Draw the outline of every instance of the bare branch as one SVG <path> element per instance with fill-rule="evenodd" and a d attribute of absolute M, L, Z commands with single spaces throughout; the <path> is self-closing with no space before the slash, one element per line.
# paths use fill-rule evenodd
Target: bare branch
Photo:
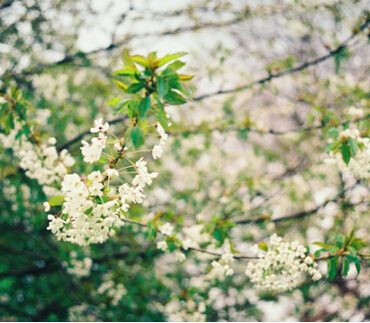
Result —
<path fill-rule="evenodd" d="M 240 127 L 242 126 L 232 126 L 223 128 L 217 126 L 210 128 L 201 128 L 199 127 L 194 129 L 174 130 L 168 133 L 176 135 L 185 134 L 195 134 L 205 132 L 211 132 L 217 130 L 221 132 L 238 131 L 247 131 L 256 133 L 261 134 L 280 135 L 284 135 L 290 133 L 298 132 L 302 132 L 321 129 L 328 125 L 327 123 L 321 123 L 321 124 L 302 127 L 295 128 L 281 131 L 274 130 L 272 129 L 268 130 L 264 130 L 250 127 L 246 126 Z M 370 114 L 349 120 L 345 120 L 338 123 L 333 124 L 333 126 L 345 125 L 365 120 L 370 119 Z"/>
<path fill-rule="evenodd" d="M 345 193 L 352 189 L 357 185 L 360 183 L 358 181 L 357 183 L 350 187 L 341 191 L 336 197 L 330 200 L 323 203 L 312 209 L 305 211 L 303 211 L 284 216 L 278 218 L 272 219 L 269 217 L 263 216 L 255 218 L 250 219 L 238 220 L 234 221 L 235 224 L 243 224 L 258 223 L 263 222 L 267 220 L 271 222 L 279 222 L 287 220 L 293 220 L 300 219 L 315 213 L 328 204 L 332 202 L 337 202 L 342 198 L 344 197 Z M 348 204 L 351 206 L 357 204 Z"/>
<path fill-rule="evenodd" d="M 292 74 L 318 64 L 325 61 L 330 58 L 333 57 L 348 48 L 348 43 L 358 34 L 364 30 L 368 27 L 370 23 L 370 19 L 369 19 L 352 33 L 353 34 L 333 50 L 329 51 L 329 53 L 325 55 L 312 59 L 294 67 L 286 69 L 276 74 L 272 74 L 259 80 L 254 81 L 242 86 L 238 87 L 234 89 L 226 90 L 222 90 L 215 92 L 199 96 L 192 99 L 195 101 L 199 101 L 211 97 L 223 94 L 234 93 L 242 91 L 251 88 L 256 85 L 262 85 L 274 79 L 279 78 L 283 76 Z"/>

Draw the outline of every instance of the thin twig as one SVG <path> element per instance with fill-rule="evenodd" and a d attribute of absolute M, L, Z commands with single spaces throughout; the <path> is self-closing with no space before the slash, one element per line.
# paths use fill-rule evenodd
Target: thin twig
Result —
<path fill-rule="evenodd" d="M 358 183 L 358 181 L 356 184 L 348 188 L 341 191 L 335 198 L 325 202 L 312 209 L 295 213 L 277 218 L 272 219 L 269 217 L 263 216 L 255 218 L 250 219 L 238 220 L 234 221 L 235 224 L 243 224 L 258 223 L 263 222 L 267 220 L 271 222 L 279 222 L 287 220 L 293 220 L 302 218 L 310 215 L 315 213 L 328 204 L 332 202 L 337 202 L 344 196 L 346 192 L 354 188 Z"/>
<path fill-rule="evenodd" d="M 327 54 L 310 60 L 291 68 L 286 69 L 280 72 L 275 74 L 271 74 L 267 77 L 254 81 L 242 86 L 233 89 L 225 90 L 220 90 L 216 92 L 211 93 L 198 96 L 193 98 L 193 101 L 199 101 L 211 97 L 223 94 L 235 93 L 251 88 L 256 85 L 262 85 L 274 79 L 279 78 L 283 76 L 292 74 L 318 64 L 325 61 L 330 58 L 342 52 L 348 48 L 348 43 L 358 34 L 368 27 L 370 23 L 370 20 L 366 20 L 366 22 L 359 27 L 355 32 L 333 50 L 332 50 Z"/>

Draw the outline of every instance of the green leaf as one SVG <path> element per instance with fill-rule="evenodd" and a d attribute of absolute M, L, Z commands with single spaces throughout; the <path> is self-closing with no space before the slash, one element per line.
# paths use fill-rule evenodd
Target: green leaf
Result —
<path fill-rule="evenodd" d="M 219 241 L 222 242 L 222 231 L 218 228 L 216 228 L 213 233 L 214 238 Z"/>
<path fill-rule="evenodd" d="M 125 69 L 121 69 L 114 72 L 113 75 L 126 76 L 133 76 L 137 74 L 140 74 L 139 70 L 135 67 L 126 66 Z"/>
<path fill-rule="evenodd" d="M 334 138 L 338 137 L 339 133 L 339 130 L 336 128 L 330 128 L 327 133 L 327 135 L 331 137 L 336 137 Z"/>
<path fill-rule="evenodd" d="M 106 103 L 108 105 L 115 106 L 122 100 L 118 98 L 114 98 L 112 99 Z"/>
<path fill-rule="evenodd" d="M 51 206 L 57 206 L 61 205 L 64 201 L 64 196 L 55 196 L 51 198 L 48 202 Z"/>
<path fill-rule="evenodd" d="M 140 90 L 144 88 L 144 83 L 140 82 L 141 83 L 134 83 L 129 86 L 126 91 L 126 93 L 136 93 L 140 91 Z"/>
<path fill-rule="evenodd" d="M 10 113 L 8 115 L 8 124 L 12 130 L 13 128 L 14 130 L 15 125 L 14 124 L 13 115 L 14 114 Z"/>
<path fill-rule="evenodd" d="M 185 65 L 187 65 L 183 62 L 178 60 L 168 65 L 168 67 L 176 71 L 180 69 Z"/>
<path fill-rule="evenodd" d="M 24 133 L 22 132 L 24 131 L 18 131 L 18 132 L 15 137 L 15 140 L 19 139 Z"/>
<path fill-rule="evenodd" d="M 351 254 L 351 255 L 356 256 L 357 252 L 358 251 L 354 248 L 350 246 L 348 246 L 347 249 Z"/>
<path fill-rule="evenodd" d="M 345 256 L 349 261 L 350 262 L 356 263 L 360 263 L 360 261 L 356 256 L 352 255 L 345 255 Z"/>
<path fill-rule="evenodd" d="M 342 268 L 342 276 L 345 276 L 343 277 L 347 276 L 350 266 L 349 265 L 349 261 L 347 259 L 343 259 Z"/>
<path fill-rule="evenodd" d="M 109 196 L 105 195 L 100 198 L 103 200 L 103 204 L 107 203 L 109 200 Z"/>
<path fill-rule="evenodd" d="M 171 90 L 164 96 L 164 99 L 170 103 L 171 104 L 176 105 L 180 105 L 186 103 L 186 99 L 184 98 L 179 94 L 178 93 Z"/>
<path fill-rule="evenodd" d="M 361 270 L 361 266 L 360 263 L 355 263 L 355 266 L 358 273 L 359 274 Z"/>
<path fill-rule="evenodd" d="M 137 108 L 137 100 L 133 99 L 134 100 L 130 100 L 130 102 L 128 104 L 128 114 L 131 119 L 133 119 L 135 117 Z"/>
<path fill-rule="evenodd" d="M 178 249 L 178 248 L 173 240 L 169 238 L 166 238 L 166 241 L 168 248 L 169 251 L 172 252 L 177 249 Z"/>
<path fill-rule="evenodd" d="M 361 263 L 359 259 L 355 256 L 351 255 L 345 255 L 346 259 L 347 258 L 349 262 L 353 262 L 355 265 L 356 269 L 359 275 L 361 268 Z"/>
<path fill-rule="evenodd" d="M 144 57 L 140 55 L 133 55 L 135 56 L 130 56 L 131 60 L 136 63 L 144 67 L 149 67 L 149 61 Z"/>
<path fill-rule="evenodd" d="M 268 250 L 268 246 L 266 242 L 262 241 L 258 246 L 259 249 L 264 251 L 267 252 Z"/>
<path fill-rule="evenodd" d="M 180 53 L 179 53 L 167 55 L 162 58 L 156 59 L 153 63 L 154 66 L 156 67 L 160 67 L 171 61 L 184 56 L 188 54 L 184 52 Z"/>
<path fill-rule="evenodd" d="M 350 150 L 352 157 L 355 157 L 357 148 L 357 142 L 354 138 L 350 137 L 348 137 L 348 139 Z"/>
<path fill-rule="evenodd" d="M 149 96 L 145 97 L 140 101 L 138 108 L 139 117 L 142 118 L 144 118 L 146 114 L 149 110 L 151 107 L 151 101 Z"/>
<path fill-rule="evenodd" d="M 366 246 L 366 243 L 362 240 L 358 238 L 356 238 L 348 245 L 354 248 L 355 250 L 359 250 Z"/>
<path fill-rule="evenodd" d="M 335 241 L 336 239 L 335 246 L 338 248 L 342 248 L 343 244 L 343 235 L 337 233 L 336 235 L 335 233 Z"/>
<path fill-rule="evenodd" d="M 157 79 L 157 93 L 159 98 L 161 99 L 167 93 L 168 89 L 168 83 L 166 81 L 163 77 L 158 76 Z"/>
<path fill-rule="evenodd" d="M 132 100 L 121 100 L 123 101 L 119 101 L 116 105 L 114 109 L 115 113 L 116 114 L 117 114 L 124 111 L 124 110 L 131 101 Z"/>
<path fill-rule="evenodd" d="M 127 50 L 128 49 L 124 49 L 124 53 L 122 57 L 122 60 L 126 68 L 127 67 L 135 67 L 136 69 L 135 65 L 131 59 L 131 58 Z"/>
<path fill-rule="evenodd" d="M 164 70 L 162 71 L 161 75 L 166 78 L 172 78 L 178 80 L 178 75 L 174 69 L 170 66 L 169 66 Z"/>
<path fill-rule="evenodd" d="M 127 87 L 127 85 L 117 80 L 112 79 L 114 80 L 113 81 L 117 87 L 121 92 L 126 93 Z"/>
<path fill-rule="evenodd" d="M 188 92 L 188 91 L 185 90 L 181 83 L 177 82 L 174 82 L 173 84 L 173 88 L 176 89 L 186 96 L 188 97 L 190 96 Z"/>
<path fill-rule="evenodd" d="M 156 59 L 157 59 L 157 53 L 155 50 L 154 52 L 150 52 L 148 56 L 151 61 L 152 59 L 152 61 Z"/>
<path fill-rule="evenodd" d="M 131 135 L 133 128 L 131 125 L 126 131 L 124 135 L 125 142 L 125 146 L 128 148 L 132 147 L 133 144 Z"/>
<path fill-rule="evenodd" d="M 153 219 L 153 223 L 156 223 L 154 222 L 158 221 L 158 219 L 162 216 L 163 212 L 161 211 L 157 213 Z"/>
<path fill-rule="evenodd" d="M 327 259 L 328 267 L 328 274 L 327 274 L 330 281 L 332 281 L 335 277 L 337 274 L 337 259 L 334 257 Z"/>
<path fill-rule="evenodd" d="M 350 153 L 350 149 L 347 143 L 348 142 L 342 142 L 341 146 L 342 158 L 344 162 L 348 165 L 348 162 L 349 164 L 351 154 Z"/>
<path fill-rule="evenodd" d="M 109 160 L 110 158 L 106 156 L 101 156 L 99 160 L 100 161 L 98 162 L 103 164 L 109 162 Z"/>
<path fill-rule="evenodd" d="M 178 77 L 179 80 L 182 81 L 189 81 L 194 78 L 194 75 L 189 75 L 179 74 Z"/>
<path fill-rule="evenodd" d="M 155 238 L 156 236 L 157 231 L 156 228 L 155 223 L 154 225 L 153 221 L 149 221 L 147 222 L 148 236 L 151 238 Z"/>
<path fill-rule="evenodd" d="M 141 127 L 137 126 L 134 126 L 131 132 L 131 136 L 132 142 L 135 148 L 138 148 L 144 144 L 145 140 L 144 133 Z"/>
<path fill-rule="evenodd" d="M 325 150 L 328 155 L 329 153 L 329 152 L 337 147 L 342 142 L 339 140 L 335 141 L 334 141 L 326 146 Z"/>
<path fill-rule="evenodd" d="M 326 250 L 330 249 L 330 246 L 325 244 L 321 242 L 314 242 L 313 245 L 316 245 L 321 247 L 325 249 Z"/>
<path fill-rule="evenodd" d="M 164 108 L 162 104 L 159 100 L 157 100 L 158 106 L 159 107 L 155 109 L 155 115 L 157 120 L 162 126 L 166 131 L 168 129 L 168 125 L 167 116 L 164 110 Z"/>

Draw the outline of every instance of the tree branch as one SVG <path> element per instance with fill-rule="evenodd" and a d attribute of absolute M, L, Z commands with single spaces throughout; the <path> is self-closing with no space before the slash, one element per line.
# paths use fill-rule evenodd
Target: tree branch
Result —
<path fill-rule="evenodd" d="M 295 128 L 281 131 L 274 130 L 272 129 L 268 130 L 264 130 L 250 127 L 246 126 L 240 127 L 242 126 L 235 126 L 227 127 L 223 128 L 218 126 L 210 128 L 199 128 L 181 130 L 181 129 L 177 130 L 169 131 L 170 134 L 180 135 L 181 134 L 195 134 L 203 132 L 209 132 L 217 130 L 221 132 L 238 131 L 247 131 L 256 133 L 261 134 L 280 135 L 284 135 L 290 133 L 298 132 L 302 132 L 321 129 L 328 125 L 328 123 L 321 123 L 321 124 L 302 127 Z M 370 114 L 366 114 L 365 116 L 343 121 L 332 125 L 335 126 L 344 125 L 366 120 L 370 118 Z"/>
<path fill-rule="evenodd" d="M 85 136 L 89 134 L 90 134 L 90 129 L 89 129 L 85 131 L 76 136 L 72 139 L 58 146 L 57 149 L 58 152 L 62 151 L 62 150 L 67 148 L 73 144 L 79 141 Z M 110 124 L 110 125 L 118 123 L 126 120 L 128 118 L 125 116 L 121 116 L 119 117 L 118 117 L 107 122 Z"/>
<path fill-rule="evenodd" d="M 348 48 L 348 43 L 358 34 L 368 27 L 370 23 L 370 19 L 367 19 L 360 27 L 353 32 L 351 36 L 350 36 L 333 50 L 329 51 L 329 53 L 325 55 L 312 59 L 294 67 L 286 69 L 280 72 L 281 73 L 272 74 L 259 80 L 254 81 L 242 86 L 238 87 L 234 89 L 225 90 L 221 90 L 212 93 L 206 94 L 193 98 L 194 101 L 199 101 L 210 97 L 219 95 L 223 94 L 234 93 L 242 91 L 251 88 L 256 85 L 261 85 L 270 81 L 276 78 L 279 78 L 286 75 L 292 74 L 318 64 L 325 61 L 330 58 L 340 53 Z"/>
<path fill-rule="evenodd" d="M 264 216 L 259 217 L 250 219 L 238 220 L 234 221 L 235 224 L 242 224 L 259 223 L 268 220 L 271 222 L 279 222 L 287 220 L 293 220 L 302 218 L 310 215 L 317 212 L 318 211 L 322 208 L 324 207 L 331 202 L 337 202 L 344 196 L 346 192 L 354 188 L 359 182 L 357 182 L 357 183 L 350 187 L 341 191 L 334 199 L 325 202 L 312 209 L 305 211 L 303 211 L 284 216 L 278 218 L 272 219 L 271 219 L 269 215 L 268 217 Z M 352 205 L 357 205 L 355 204 L 349 204 Z"/>
<path fill-rule="evenodd" d="M 195 25 L 186 27 L 180 27 L 176 29 L 172 30 L 168 30 L 161 33 L 148 33 L 137 35 L 129 34 L 123 39 L 115 43 L 111 43 L 109 46 L 91 51 L 87 53 L 79 52 L 71 55 L 67 55 L 62 59 L 52 64 L 37 65 L 27 70 L 24 70 L 16 75 L 30 75 L 38 73 L 45 69 L 60 66 L 66 64 L 70 64 L 82 59 L 83 60 L 89 56 L 105 52 L 110 52 L 115 49 L 119 48 L 123 46 L 133 39 L 141 38 L 154 37 L 166 36 L 171 35 L 176 35 L 187 32 L 210 28 L 218 28 L 227 26 L 235 24 L 240 22 L 249 17 L 246 12 L 241 12 L 237 17 L 225 22 L 208 23 L 200 24 Z"/>

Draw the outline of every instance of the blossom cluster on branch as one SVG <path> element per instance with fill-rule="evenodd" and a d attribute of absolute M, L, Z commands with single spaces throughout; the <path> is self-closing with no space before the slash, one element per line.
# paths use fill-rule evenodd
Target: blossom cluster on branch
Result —
<path fill-rule="evenodd" d="M 116 157 L 108 155 L 111 160 L 110 165 L 104 172 L 94 171 L 86 176 L 86 181 L 77 174 L 68 174 L 64 176 L 61 186 L 63 195 L 54 197 L 50 202 L 55 205 L 62 204 L 62 211 L 57 215 L 49 214 L 48 218 L 50 222 L 47 229 L 51 230 L 59 240 L 63 240 L 82 245 L 87 245 L 91 243 L 102 243 L 115 233 L 114 228 L 118 228 L 124 225 L 125 214 L 130 207 L 130 203 L 142 203 L 145 196 L 143 192 L 144 186 L 152 184 L 152 179 L 157 177 L 158 173 L 149 173 L 145 161 L 141 158 L 134 163 L 125 156 L 126 148 L 123 141 L 112 139 L 112 143 L 118 151 Z M 90 131 L 94 133 L 98 132 L 99 136 L 92 139 L 92 143 L 88 145 L 87 141 L 82 141 L 83 146 L 81 150 L 85 161 L 91 163 L 99 160 L 106 145 L 107 133 L 109 126 L 107 122 L 103 124 L 102 119 L 97 119 Z M 121 179 L 121 175 L 132 173 L 132 170 L 135 174 L 130 185 L 125 177 Z M 120 159 L 127 161 L 128 165 L 120 169 L 116 170 L 117 163 Z M 162 127 L 157 123 L 156 128 L 161 137 L 167 136 Z M 119 181 L 122 185 L 111 185 Z M 46 204 L 46 212 L 51 208 Z"/>
<path fill-rule="evenodd" d="M 253 252 L 257 254 L 260 259 L 255 263 L 249 261 L 245 273 L 258 288 L 262 290 L 265 289 L 280 292 L 291 290 L 301 284 L 307 274 L 315 281 L 321 279 L 322 275 L 318 270 L 317 266 L 312 257 L 306 255 L 307 249 L 296 241 L 288 243 L 274 233 L 270 239 L 270 249 L 266 245 L 263 253 L 257 244 L 252 247 Z"/>
<path fill-rule="evenodd" d="M 351 173 L 355 177 L 359 179 L 364 179 L 368 180 L 370 177 L 370 139 L 366 137 L 365 138 L 361 137 L 360 131 L 355 128 L 351 129 L 347 129 L 340 131 L 337 137 L 337 141 L 332 141 L 332 144 L 341 143 L 341 149 L 334 149 L 330 151 L 329 158 L 325 158 L 325 162 L 331 164 L 336 164 L 339 170 L 344 173 Z"/>
<path fill-rule="evenodd" d="M 23 126 L 21 122 L 15 122 L 14 129 L 10 130 L 8 135 L 0 133 L 0 141 L 4 148 L 11 148 L 15 157 L 19 158 L 19 167 L 24 170 L 26 176 L 37 181 L 42 188 L 46 196 L 50 197 L 61 192 L 56 188 L 60 183 L 69 168 L 73 166 L 75 162 L 74 158 L 69 154 L 68 150 L 64 149 L 59 154 L 55 146 L 57 140 L 53 137 L 49 138 L 46 143 L 41 144 L 31 140 L 24 134 L 19 135 L 20 132 Z"/>

